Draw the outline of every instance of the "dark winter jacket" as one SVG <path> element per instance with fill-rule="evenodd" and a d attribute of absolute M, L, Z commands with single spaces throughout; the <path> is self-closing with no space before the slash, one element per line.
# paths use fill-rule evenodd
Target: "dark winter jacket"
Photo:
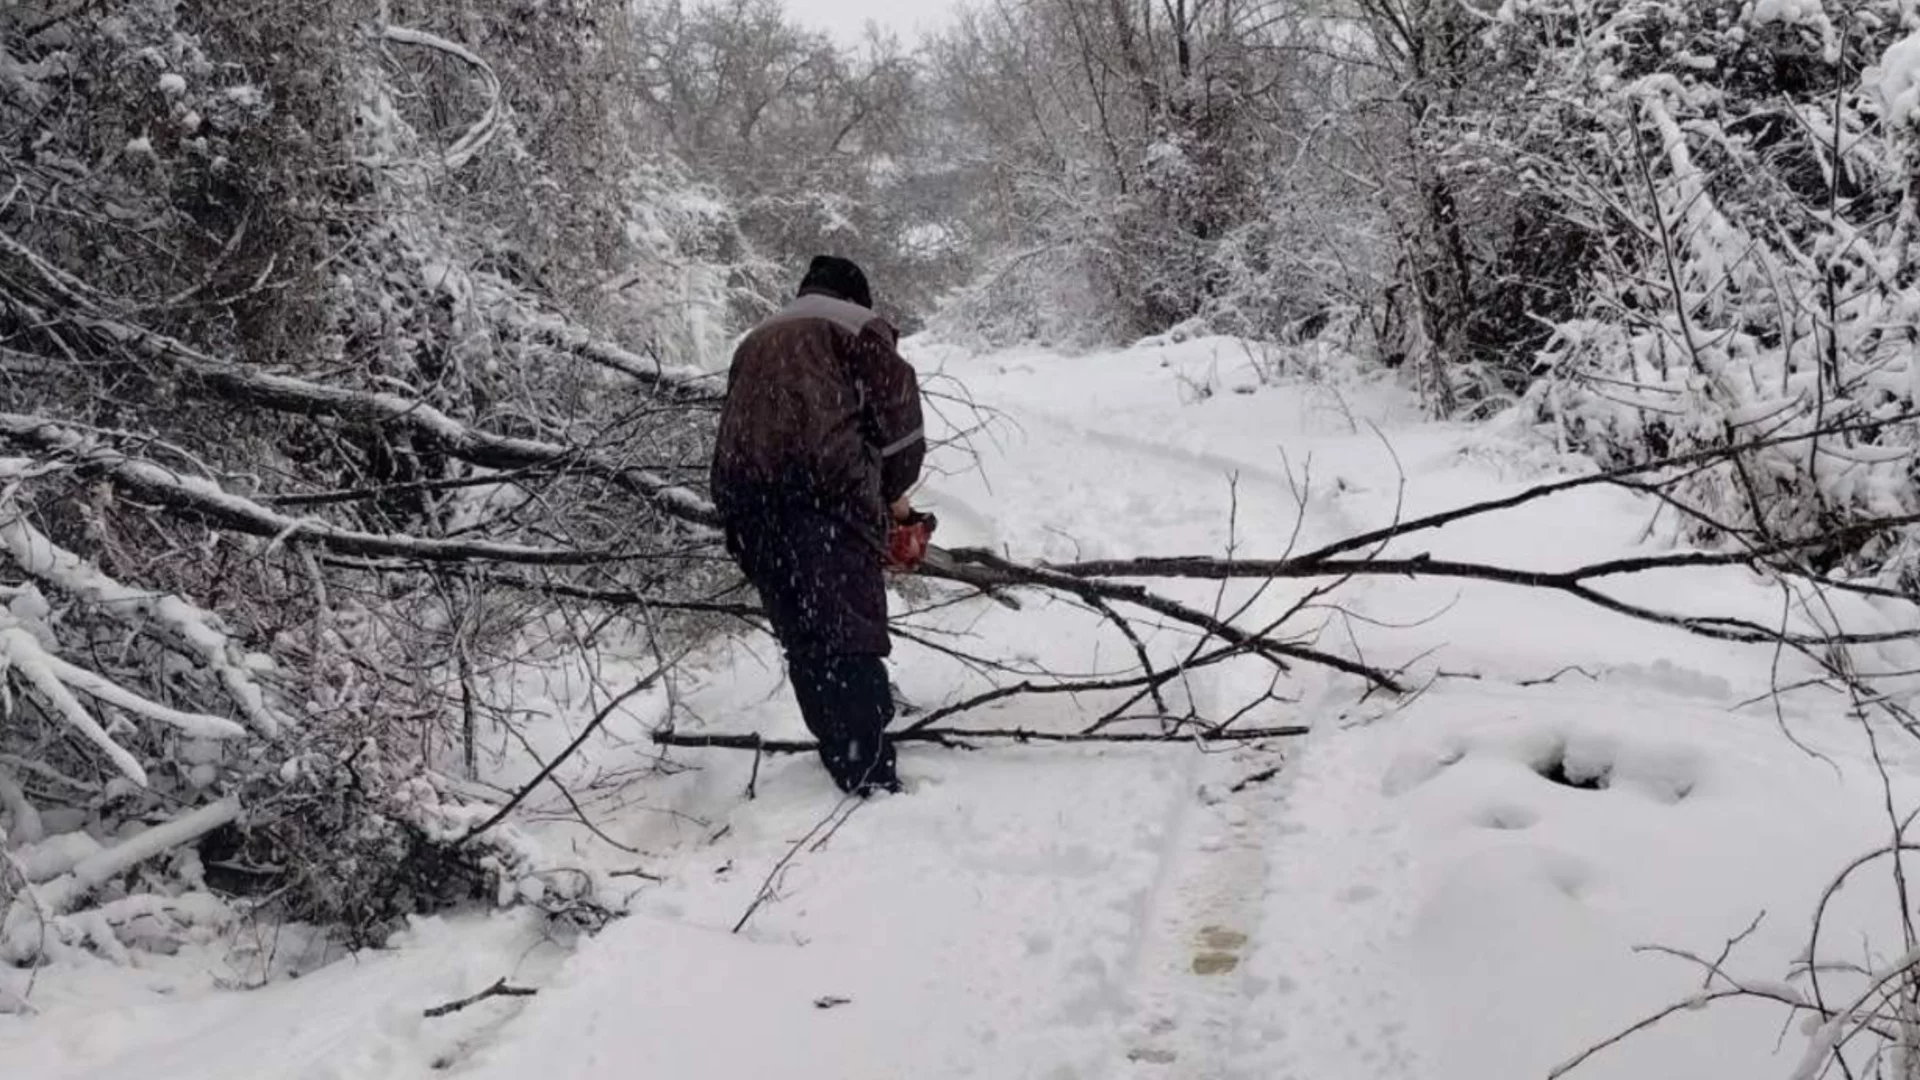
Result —
<path fill-rule="evenodd" d="M 915 371 L 897 354 L 893 329 L 868 308 L 817 292 L 800 298 L 750 332 L 734 354 L 711 474 L 712 495 L 726 526 L 729 547 L 766 601 L 777 631 L 790 652 L 812 654 L 888 652 L 882 568 L 888 505 L 905 494 L 918 479 L 925 451 L 920 398 Z"/>

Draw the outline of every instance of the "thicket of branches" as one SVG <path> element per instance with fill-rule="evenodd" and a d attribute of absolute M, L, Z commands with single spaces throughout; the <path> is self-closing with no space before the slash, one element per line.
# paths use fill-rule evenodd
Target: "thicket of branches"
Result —
<path fill-rule="evenodd" d="M 706 3 L 661 0 L 637 5 L 634 33 L 640 45 L 633 74 L 634 103 L 652 138 L 724 195 L 752 248 L 782 273 L 826 250 L 854 258 L 869 272 L 880 311 L 909 334 L 924 326 L 950 289 L 965 279 L 971 265 L 963 234 L 965 214 L 924 107 L 925 80 L 915 59 L 897 39 L 874 32 L 852 49 L 798 23 L 777 0 L 722 0 Z"/>
<path fill-rule="evenodd" d="M 1552 334 L 1532 360 L 1524 406 L 1571 446 L 1601 459 L 1727 445 L 1758 433 L 1805 432 L 1835 420 L 1859 424 L 1859 431 L 1782 454 L 1757 455 L 1703 475 L 1693 487 L 1687 532 L 1713 541 L 1738 533 L 1794 538 L 1920 507 L 1915 472 L 1917 376 L 1913 153 L 1919 148 L 1911 122 L 1911 6 L 1891 2 L 1841 5 L 1595 5 L 1577 26 L 1547 9 L 1527 10 L 1489 34 L 1497 56 L 1536 58 L 1526 126 L 1489 123 L 1483 151 L 1537 204 L 1551 207 L 1580 255 L 1580 309 L 1543 322 Z M 1820 567 L 1881 576 L 1882 583 L 1911 590 L 1919 580 L 1915 531 L 1903 528 L 1810 553 Z"/>
<path fill-rule="evenodd" d="M 926 48 L 930 104 L 970 207 L 967 238 L 982 266 L 973 284 L 945 314 L 945 328 L 995 341 L 1033 337 L 1069 342 L 1130 339 L 1187 325 L 1263 337 L 1284 336 L 1338 308 L 1350 321 L 1361 305 L 1360 289 L 1385 256 L 1372 195 L 1361 175 L 1360 131 L 1330 122 L 1358 90 L 1353 69 L 1337 63 L 1327 50 L 1354 27 L 1322 5 L 1287 0 L 1192 0 L 1132 4 L 1109 0 L 1032 0 L 975 4 Z"/>
<path fill-rule="evenodd" d="M 714 580 L 710 556 L 686 549 L 691 525 L 660 510 L 702 463 L 713 394 L 696 367 L 723 357 L 738 311 L 764 308 L 756 262 L 731 210 L 650 145 L 630 99 L 638 63 L 625 4 L 292 4 L 263 13 L 199 6 L 47 2 L 0 10 L 0 442 L 0 535 L 4 535 L 6 719 L 1 725 L 0 958 L 25 963 L 86 943 L 105 948 L 132 922 L 182 926 L 232 915 L 200 890 L 247 895 L 371 940 L 395 917 L 480 892 L 590 902 L 594 883 L 558 873 L 508 829 L 460 845 L 474 813 L 447 785 L 473 776 L 479 735 L 517 722 L 502 704 L 513 661 L 601 633 L 556 590 L 608 585 L 672 597 Z"/>

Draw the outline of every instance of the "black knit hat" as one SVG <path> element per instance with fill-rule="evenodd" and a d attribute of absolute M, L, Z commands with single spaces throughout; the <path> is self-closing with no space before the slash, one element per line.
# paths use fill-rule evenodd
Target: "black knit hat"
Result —
<path fill-rule="evenodd" d="M 813 259 L 799 289 L 799 295 L 824 294 L 871 309 L 873 305 L 869 284 L 864 273 L 859 266 L 850 260 L 834 256 L 820 255 Z"/>

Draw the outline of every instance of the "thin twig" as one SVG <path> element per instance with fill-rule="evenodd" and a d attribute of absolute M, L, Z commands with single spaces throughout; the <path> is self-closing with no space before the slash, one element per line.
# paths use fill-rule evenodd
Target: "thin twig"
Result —
<path fill-rule="evenodd" d="M 650 688 L 667 673 L 671 665 L 662 665 L 637 682 L 630 688 L 614 698 L 592 718 L 582 731 L 566 748 L 543 767 L 540 772 L 487 820 L 469 830 L 455 843 L 463 844 L 498 825 L 592 737 L 617 708 L 634 696 Z"/>
<path fill-rule="evenodd" d="M 536 995 L 539 991 L 535 989 L 510 985 L 504 976 L 500 980 L 483 990 L 464 998 L 424 1010 L 423 1015 L 427 1018 L 438 1018 L 458 1012 L 487 999 L 498 997 L 528 997 Z"/>
<path fill-rule="evenodd" d="M 769 872 L 761 884 L 754 899 L 731 929 L 731 934 L 739 934 L 760 907 L 773 896 L 776 882 L 782 872 L 797 856 L 815 836 L 830 828 L 837 829 L 844 808 L 846 817 L 850 817 L 865 801 L 858 796 L 848 793 L 832 809 L 803 836 L 792 844 L 788 850 Z"/>

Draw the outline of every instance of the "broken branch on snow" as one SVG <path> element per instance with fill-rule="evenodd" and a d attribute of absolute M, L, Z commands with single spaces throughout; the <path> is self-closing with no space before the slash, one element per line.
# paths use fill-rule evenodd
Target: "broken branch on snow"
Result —
<path fill-rule="evenodd" d="M 502 977 L 487 988 L 461 999 L 423 1010 L 424 1018 L 438 1018 L 453 1014 L 486 1000 L 497 997 L 528 997 L 538 995 L 538 989 L 510 985 L 506 978 Z"/>
<path fill-rule="evenodd" d="M 1305 726 L 1281 726 L 1275 727 L 1219 730 L 1205 729 L 1174 733 L 1072 732 L 1050 732 L 1020 729 L 911 728 L 892 735 L 895 742 L 916 742 L 963 747 L 975 741 L 1058 744 L 1185 744 L 1247 743 L 1273 739 L 1298 738 L 1308 735 L 1311 729 Z M 769 754 L 797 754 L 817 751 L 817 741 L 769 739 L 756 734 L 691 735 L 662 730 L 653 736 L 654 744 L 665 747 L 738 750 Z"/>
<path fill-rule="evenodd" d="M 1808 645 L 1874 644 L 1920 637 L 1920 629 L 1871 633 L 1788 634 L 1749 620 L 1729 617 L 1683 615 L 1630 603 L 1594 589 L 1588 582 L 1599 578 L 1631 575 L 1665 569 L 1754 566 L 1761 562 L 1750 553 L 1708 553 L 1694 552 L 1616 560 L 1563 571 L 1527 571 L 1492 565 L 1419 556 L 1402 559 L 1341 559 L 1318 561 L 1226 561 L 1203 556 L 1100 561 L 1048 567 L 1059 574 L 1092 579 L 1138 577 L 1220 580 L 1382 576 L 1463 579 L 1555 590 L 1629 617 L 1679 628 L 1700 636 L 1743 643 L 1782 643 Z M 1890 520 L 1893 526 L 1920 520 L 1920 516 Z"/>
<path fill-rule="evenodd" d="M 1022 565 L 981 549 L 960 549 L 947 552 L 957 567 L 970 572 L 953 578 L 971 585 L 1000 587 L 1031 586 L 1069 594 L 1088 602 L 1109 601 L 1138 607 L 1191 627 L 1264 658 L 1284 669 L 1290 660 L 1315 664 L 1360 677 L 1374 686 L 1400 694 L 1406 687 L 1390 673 L 1349 659 L 1246 629 L 1154 593 L 1142 586 L 1078 577 L 1054 568 Z"/>

